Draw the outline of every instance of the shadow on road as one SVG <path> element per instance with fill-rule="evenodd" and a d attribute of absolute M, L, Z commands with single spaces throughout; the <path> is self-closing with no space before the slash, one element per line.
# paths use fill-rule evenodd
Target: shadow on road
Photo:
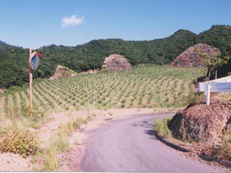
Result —
<path fill-rule="evenodd" d="M 185 152 L 189 152 L 190 151 L 186 149 L 174 144 L 167 141 L 162 137 L 158 135 L 157 131 L 153 129 L 154 130 L 145 130 L 145 133 L 152 136 L 153 136 L 157 137 L 153 139 L 158 139 L 159 140 L 168 146 L 169 146 L 179 151 Z"/>

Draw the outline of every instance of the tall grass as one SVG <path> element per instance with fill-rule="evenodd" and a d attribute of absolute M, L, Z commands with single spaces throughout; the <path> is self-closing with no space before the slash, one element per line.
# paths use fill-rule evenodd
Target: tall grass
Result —
<path fill-rule="evenodd" d="M 169 129 L 168 126 L 168 122 L 172 119 L 170 118 L 161 118 L 157 120 L 156 120 L 153 125 L 153 127 L 158 133 L 164 137 L 165 137 L 167 138 L 172 137 L 172 133 Z"/>
<path fill-rule="evenodd" d="M 64 124 L 61 125 L 56 135 L 51 141 L 53 141 L 49 147 L 50 148 L 46 149 L 44 156 L 43 156 L 45 160 L 43 166 L 42 171 L 58 171 L 59 167 L 59 163 L 57 157 L 58 154 L 62 152 L 65 152 L 69 150 L 69 146 L 67 137 L 71 134 L 78 129 L 79 129 L 82 124 L 86 124 L 91 119 L 89 115 L 86 119 L 81 118 L 77 118 L 76 120 L 71 119 L 68 123 Z"/>

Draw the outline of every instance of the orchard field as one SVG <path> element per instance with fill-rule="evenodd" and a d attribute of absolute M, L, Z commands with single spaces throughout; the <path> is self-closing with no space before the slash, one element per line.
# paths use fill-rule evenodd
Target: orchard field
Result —
<path fill-rule="evenodd" d="M 79 75 L 74 77 L 55 79 L 57 80 L 45 80 L 35 83 L 33 89 L 33 109 L 39 112 L 56 112 L 78 110 L 100 109 L 103 108 L 107 109 L 112 108 L 177 108 L 186 106 L 192 98 L 194 90 L 193 80 L 201 76 L 203 69 L 181 68 L 173 68 L 165 66 L 146 65 L 141 67 L 134 67 L 130 70 L 117 72 L 100 72 L 96 74 Z M 15 116 L 21 117 L 26 116 L 29 102 L 29 88 L 12 93 L 6 93 L 0 96 L 0 118 Z"/>

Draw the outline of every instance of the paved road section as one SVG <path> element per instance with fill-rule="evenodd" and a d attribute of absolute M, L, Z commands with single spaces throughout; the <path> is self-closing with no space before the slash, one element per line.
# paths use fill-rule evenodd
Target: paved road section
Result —
<path fill-rule="evenodd" d="M 93 131 L 89 132 L 89 136 L 86 142 L 86 149 L 80 167 L 80 171 L 136 171 L 175 172 L 226 172 L 227 170 L 222 168 L 213 166 L 181 156 L 179 152 L 167 146 L 158 140 L 151 132 L 153 123 L 157 118 L 171 116 L 171 114 L 146 114 L 144 115 L 134 116 L 130 118 L 122 120 L 113 121 Z"/>

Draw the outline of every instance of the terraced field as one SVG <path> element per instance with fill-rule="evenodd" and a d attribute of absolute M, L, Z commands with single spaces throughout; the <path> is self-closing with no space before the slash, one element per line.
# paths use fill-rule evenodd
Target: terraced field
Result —
<path fill-rule="evenodd" d="M 174 108 L 186 106 L 188 104 L 190 97 L 194 91 L 194 86 L 191 82 L 202 74 L 202 69 L 178 68 L 173 68 L 161 66 L 149 65 L 141 67 L 135 67 L 128 71 L 114 72 L 101 72 L 96 74 L 80 75 L 74 77 L 57 79 L 58 80 L 44 80 L 41 82 L 35 84 L 33 90 L 33 98 L 34 108 L 43 112 L 55 112 L 71 110 L 75 110 L 107 108 L 157 108 Z M 25 108 L 29 101 L 29 89 L 24 89 L 24 90 L 10 94 L 5 94 L 0 97 L 0 113 L 1 117 L 15 115 L 21 116 Z"/>

